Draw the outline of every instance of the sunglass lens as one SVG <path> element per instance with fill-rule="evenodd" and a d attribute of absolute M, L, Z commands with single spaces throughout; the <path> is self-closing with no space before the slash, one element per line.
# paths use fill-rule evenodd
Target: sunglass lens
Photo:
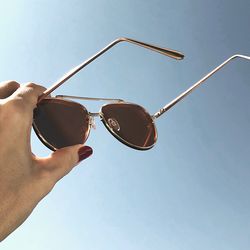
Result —
<path fill-rule="evenodd" d="M 34 111 L 33 122 L 33 127 L 40 140 L 48 147 L 53 150 L 72 145 L 84 143 L 88 137 L 89 131 L 89 116 L 87 110 L 81 105 L 77 103 L 69 101 L 56 99 L 44 99 L 39 103 Z"/>
<path fill-rule="evenodd" d="M 111 103 L 103 106 L 101 110 L 102 120 L 110 132 L 119 140 L 127 145 L 137 149 L 142 149 L 142 150 L 151 148 L 155 143 L 157 139 L 157 134 L 155 126 L 152 118 L 145 110 L 145 109 L 138 105 L 129 103 Z"/>

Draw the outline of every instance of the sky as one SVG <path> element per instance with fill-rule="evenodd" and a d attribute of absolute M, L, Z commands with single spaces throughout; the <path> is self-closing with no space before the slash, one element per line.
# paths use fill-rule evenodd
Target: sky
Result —
<path fill-rule="evenodd" d="M 110 134 L 96 118 L 96 130 L 92 130 L 87 144 L 93 148 L 94 154 L 75 168 L 71 173 L 59 182 L 51 193 L 41 201 L 27 220 L 0 245 L 1 250 L 19 249 L 32 250 L 74 249 L 103 250 L 244 250 L 250 248 L 250 130 L 250 62 L 237 58 L 173 108 L 157 120 L 158 140 L 156 145 L 148 151 L 137 151 L 123 145 Z M 92 55 L 118 37 L 123 36 L 181 51 L 186 55 L 184 61 L 177 61 L 134 45 L 123 43 L 118 45 L 83 70 L 53 93 L 58 94 L 119 98 L 142 105 L 151 113 L 155 112 L 227 58 L 236 53 L 250 55 L 249 41 L 250 5 L 249 0 L 219 0 L 215 1 L 181 0 L 176 1 L 162 0 L 149 1 L 137 0 L 91 0 L 50 1 L 46 0 L 15 0 L 1 1 L 0 14 L 0 81 L 11 79 L 23 83 L 31 81 L 49 87 L 66 72 Z M 32 133 L 32 151 L 41 157 L 52 153 Z M 90 111 L 97 112 L 103 103 L 80 102 Z"/>

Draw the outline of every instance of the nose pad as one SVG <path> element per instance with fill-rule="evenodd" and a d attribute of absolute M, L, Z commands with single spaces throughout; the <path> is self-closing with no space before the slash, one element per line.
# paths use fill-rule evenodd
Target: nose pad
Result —
<path fill-rule="evenodd" d="M 107 122 L 108 122 L 109 126 L 115 131 L 120 131 L 120 126 L 117 120 L 113 118 L 109 118 Z"/>
<path fill-rule="evenodd" d="M 90 116 L 89 123 L 91 128 L 96 129 L 96 126 L 95 121 L 93 116 Z"/>

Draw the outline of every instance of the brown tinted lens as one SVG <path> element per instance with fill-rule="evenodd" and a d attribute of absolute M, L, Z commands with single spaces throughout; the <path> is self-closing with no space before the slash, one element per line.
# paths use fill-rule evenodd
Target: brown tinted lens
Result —
<path fill-rule="evenodd" d="M 119 139 L 124 142 L 128 145 L 138 149 L 148 149 L 152 147 L 156 141 L 157 137 L 156 130 L 152 119 L 150 115 L 140 106 L 135 104 L 125 103 L 116 103 L 112 104 L 108 104 L 102 107 L 102 114 L 104 123 L 111 132 Z"/>
<path fill-rule="evenodd" d="M 36 133 L 41 141 L 48 147 L 53 150 L 68 146 L 85 142 L 88 136 L 89 130 L 89 122 L 88 113 L 86 109 L 80 104 L 69 101 L 54 99 L 43 99 L 34 111 L 33 126 Z"/>

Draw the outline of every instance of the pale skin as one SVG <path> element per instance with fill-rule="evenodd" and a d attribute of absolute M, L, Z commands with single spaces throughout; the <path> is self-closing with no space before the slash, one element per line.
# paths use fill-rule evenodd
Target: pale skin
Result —
<path fill-rule="evenodd" d="M 76 145 L 60 149 L 45 157 L 39 157 L 33 154 L 31 148 L 30 138 L 32 126 L 33 111 L 36 106 L 38 98 L 45 90 L 45 88 L 34 83 L 20 84 L 14 81 L 7 81 L 0 84 L 0 242 L 4 239 L 24 222 L 42 198 L 48 194 L 59 180 L 70 172 L 79 162 L 92 154 L 92 148 L 82 145 Z"/>

